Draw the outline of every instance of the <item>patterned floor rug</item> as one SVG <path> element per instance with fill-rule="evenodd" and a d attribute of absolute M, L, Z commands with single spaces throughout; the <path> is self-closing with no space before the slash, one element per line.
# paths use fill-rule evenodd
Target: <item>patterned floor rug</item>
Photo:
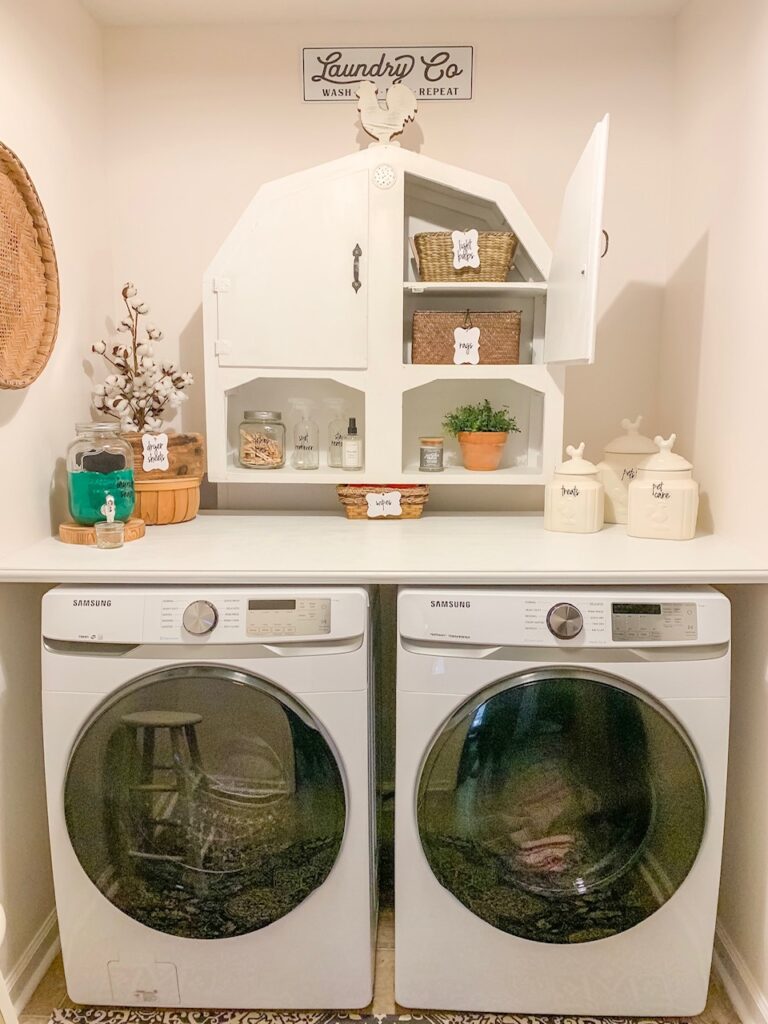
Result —
<path fill-rule="evenodd" d="M 401 1022 L 412 1024 L 681 1024 L 681 1018 L 651 1018 L 552 1016 L 436 1011 L 381 1015 L 377 1014 L 318 1011 L 194 1010 L 119 1008 L 88 1008 L 84 1009 L 58 1009 L 51 1015 L 50 1024 L 395 1024 Z"/>

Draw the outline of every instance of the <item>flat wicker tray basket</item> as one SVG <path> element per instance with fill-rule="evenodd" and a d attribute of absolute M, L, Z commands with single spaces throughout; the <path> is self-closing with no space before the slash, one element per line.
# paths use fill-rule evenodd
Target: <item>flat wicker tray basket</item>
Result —
<path fill-rule="evenodd" d="M 475 327 L 480 329 L 479 346 L 479 364 L 518 364 L 521 326 L 521 311 L 478 312 L 417 310 L 413 314 L 412 337 L 412 364 L 453 364 L 455 351 L 454 329 L 464 327 Z"/>
<path fill-rule="evenodd" d="M 59 316 L 59 283 L 55 253 L 47 220 L 38 195 L 24 167 L 12 151 L 0 143 L 0 388 L 20 389 L 28 386 L 39 376 L 47 362 L 55 342 Z"/>
<path fill-rule="evenodd" d="M 467 267 L 456 270 L 453 265 L 453 245 L 451 232 L 422 232 L 415 235 L 413 240 L 418 262 L 419 277 L 423 282 L 468 281 L 500 282 L 506 280 L 513 262 L 518 240 L 512 232 L 479 231 L 478 236 L 480 266 L 476 268 Z"/>
<path fill-rule="evenodd" d="M 429 497 L 429 485 L 389 485 L 372 484 L 370 485 L 337 485 L 337 494 L 348 519 L 374 521 L 379 520 L 416 519 L 421 517 L 424 507 Z M 387 516 L 369 517 L 367 495 L 373 493 L 378 494 L 399 491 L 401 495 L 401 516 Z"/>

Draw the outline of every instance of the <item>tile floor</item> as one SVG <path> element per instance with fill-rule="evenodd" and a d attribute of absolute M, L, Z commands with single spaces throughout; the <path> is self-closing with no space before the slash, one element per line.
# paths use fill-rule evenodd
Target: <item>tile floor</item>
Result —
<path fill-rule="evenodd" d="M 375 1014 L 390 1014 L 400 1011 L 394 1001 L 394 923 L 392 910 L 383 910 L 379 920 L 374 998 L 369 1011 Z M 46 1024 L 53 1009 L 73 1005 L 67 996 L 61 957 L 58 955 L 20 1016 L 20 1024 Z M 703 1014 L 691 1020 L 691 1024 L 739 1024 L 739 1019 L 718 979 L 713 975 L 710 987 L 708 1004 Z"/>

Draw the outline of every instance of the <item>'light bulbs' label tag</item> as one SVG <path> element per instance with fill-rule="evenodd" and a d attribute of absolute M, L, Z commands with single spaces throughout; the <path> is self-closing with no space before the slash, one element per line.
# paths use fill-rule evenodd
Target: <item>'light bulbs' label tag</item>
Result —
<path fill-rule="evenodd" d="M 454 329 L 454 345 L 455 349 L 453 361 L 455 365 L 464 364 L 478 365 L 480 356 L 479 351 L 480 328 L 476 327 L 466 328 L 460 327 Z"/>
<path fill-rule="evenodd" d="M 169 466 L 168 453 L 168 437 L 166 433 L 158 434 L 144 434 L 142 438 L 143 454 L 143 471 L 148 472 L 154 470 L 168 470 Z"/>
<path fill-rule="evenodd" d="M 366 495 L 366 499 L 368 507 L 367 512 L 368 518 L 391 517 L 402 515 L 401 502 L 401 492 L 397 491 L 390 492 L 372 492 Z"/>
<path fill-rule="evenodd" d="M 453 248 L 453 267 L 458 270 L 464 268 L 478 268 L 480 264 L 478 233 L 477 229 L 471 229 L 467 232 L 455 231 L 451 233 Z"/>

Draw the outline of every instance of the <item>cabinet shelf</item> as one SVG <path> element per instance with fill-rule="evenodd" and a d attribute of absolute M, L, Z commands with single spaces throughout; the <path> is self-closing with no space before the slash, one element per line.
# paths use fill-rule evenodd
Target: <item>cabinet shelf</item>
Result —
<path fill-rule="evenodd" d="M 496 282 L 479 282 L 475 281 L 459 282 L 437 282 L 403 281 L 404 292 L 416 295 L 482 295 L 493 295 L 508 296 L 512 299 L 517 296 L 532 297 L 546 295 L 547 289 L 547 282 L 520 282 L 516 281 Z"/>

